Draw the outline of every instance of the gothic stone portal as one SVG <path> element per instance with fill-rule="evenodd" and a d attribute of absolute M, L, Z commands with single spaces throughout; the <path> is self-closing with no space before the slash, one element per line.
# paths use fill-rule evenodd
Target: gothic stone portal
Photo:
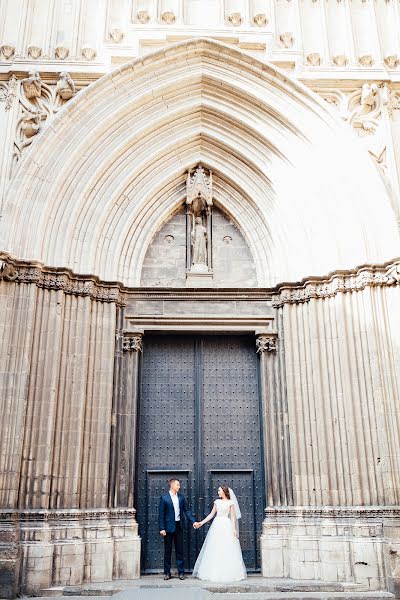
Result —
<path fill-rule="evenodd" d="M 249 571 L 260 569 L 260 558 L 258 542 L 261 533 L 265 494 L 263 485 L 260 405 L 258 385 L 257 360 L 252 336 L 230 336 L 146 335 L 143 354 L 142 387 L 139 423 L 139 454 L 137 500 L 137 513 L 142 544 L 142 571 L 147 572 L 162 571 L 163 547 L 158 530 L 158 503 L 160 494 L 168 490 L 168 479 L 177 475 L 194 514 L 199 519 L 209 512 L 216 497 L 218 485 L 225 482 L 234 488 L 244 509 L 240 527 L 240 538 L 245 562 Z M 187 552 L 185 566 L 191 570 L 207 531 L 206 526 L 196 533 L 188 527 L 186 543 Z"/>

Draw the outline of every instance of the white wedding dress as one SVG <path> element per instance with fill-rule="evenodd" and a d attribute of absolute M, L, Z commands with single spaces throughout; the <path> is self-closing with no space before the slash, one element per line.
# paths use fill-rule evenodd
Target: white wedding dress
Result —
<path fill-rule="evenodd" d="M 234 527 L 230 517 L 230 507 L 235 504 L 230 500 L 223 500 L 219 499 L 214 502 L 217 512 L 203 545 L 194 567 L 193 576 L 203 580 L 218 582 L 233 582 L 245 579 L 247 575 L 243 559 L 239 540 L 234 534 Z"/>

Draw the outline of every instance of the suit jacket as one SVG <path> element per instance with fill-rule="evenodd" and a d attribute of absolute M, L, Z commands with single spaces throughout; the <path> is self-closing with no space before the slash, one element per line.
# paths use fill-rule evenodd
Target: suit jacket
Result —
<path fill-rule="evenodd" d="M 173 533 L 176 529 L 175 522 L 175 512 L 172 500 L 169 492 L 168 492 L 160 497 L 159 510 L 159 529 L 160 531 L 164 530 L 169 533 Z M 182 494 L 178 492 L 178 497 L 181 523 L 182 525 L 185 517 L 192 525 L 196 520 L 189 508 L 185 498 Z"/>

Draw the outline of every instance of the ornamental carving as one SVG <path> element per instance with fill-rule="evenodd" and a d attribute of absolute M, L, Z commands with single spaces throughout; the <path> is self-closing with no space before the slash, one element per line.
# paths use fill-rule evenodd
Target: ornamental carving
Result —
<path fill-rule="evenodd" d="M 55 55 L 56 59 L 61 60 L 65 60 L 69 55 L 69 50 L 67 47 L 61 46 L 57 46 L 55 49 Z"/>
<path fill-rule="evenodd" d="M 311 280 L 306 282 L 299 286 L 281 287 L 278 294 L 272 296 L 272 305 L 276 308 L 281 308 L 285 303 L 293 304 L 306 302 L 314 298 L 318 299 L 331 297 L 341 293 L 355 292 L 364 290 L 368 286 L 400 285 L 400 262 L 380 267 L 363 267 L 357 273 L 339 274 L 335 274 L 328 280 Z"/>
<path fill-rule="evenodd" d="M 124 32 L 120 29 L 115 28 L 110 31 L 110 37 L 112 41 L 116 43 L 119 43 L 123 40 L 124 36 Z"/>
<path fill-rule="evenodd" d="M 263 335 L 261 335 L 256 338 L 256 352 L 258 353 L 262 353 L 266 352 L 268 353 L 275 352 L 277 348 L 276 347 L 276 337 L 274 337 Z"/>
<path fill-rule="evenodd" d="M 41 48 L 37 46 L 32 45 L 27 48 L 28 57 L 29 57 L 36 60 L 40 58 L 42 55 L 42 50 Z"/>
<path fill-rule="evenodd" d="M 337 109 L 342 119 L 350 125 L 361 139 L 364 146 L 377 165 L 384 180 L 388 187 L 392 185 L 388 171 L 387 146 L 387 134 L 385 120 L 385 114 L 391 115 L 392 111 L 397 108 L 399 104 L 396 98 L 396 92 L 390 91 L 386 83 L 377 83 L 373 82 L 364 84 L 349 93 L 345 93 L 336 89 L 318 91 L 322 97 Z"/>
<path fill-rule="evenodd" d="M 176 22 L 176 17 L 174 13 L 171 11 L 164 11 L 161 15 L 161 20 L 165 23 L 169 25 L 171 25 Z"/>
<path fill-rule="evenodd" d="M 89 46 L 86 46 L 82 47 L 81 52 L 82 58 L 88 61 L 93 61 L 96 57 L 97 53 L 95 49 Z"/>
<path fill-rule="evenodd" d="M 14 57 L 15 53 L 15 46 L 10 44 L 3 44 L 0 48 L 0 54 L 2 54 L 6 60 L 8 60 Z"/>
<path fill-rule="evenodd" d="M 384 58 L 384 62 L 386 66 L 390 69 L 394 69 L 398 66 L 399 62 L 399 59 L 397 55 L 389 55 Z"/>
<path fill-rule="evenodd" d="M 21 82 L 21 84 L 25 97 L 30 100 L 41 96 L 42 81 L 40 75 L 38 71 L 30 71 L 27 78 L 24 78 Z"/>
<path fill-rule="evenodd" d="M 228 17 L 227 22 L 228 20 L 228 24 L 232 25 L 235 27 L 242 25 L 243 21 L 243 20 L 242 16 L 240 12 L 234 12 L 228 15 Z"/>
<path fill-rule="evenodd" d="M 56 89 L 58 94 L 63 100 L 67 100 L 73 97 L 75 93 L 75 86 L 73 80 L 68 72 L 61 72 L 59 76 L 59 80 L 57 83 Z"/>
<path fill-rule="evenodd" d="M 60 72 L 58 83 L 54 84 L 49 84 L 43 81 L 38 71 L 31 70 L 26 78 L 22 79 L 21 84 L 21 92 L 19 96 L 19 115 L 16 126 L 16 136 L 14 141 L 13 156 L 13 167 L 18 162 L 26 148 L 33 142 L 38 133 L 46 128 L 60 108 L 70 99 L 74 96 L 76 92 L 74 82 L 67 71 Z"/>
<path fill-rule="evenodd" d="M 147 24 L 150 20 L 150 16 L 148 11 L 146 10 L 141 10 L 137 12 L 137 20 L 142 24 Z"/>
<path fill-rule="evenodd" d="M 127 351 L 131 352 L 133 351 L 138 352 L 142 352 L 142 338 L 143 338 L 142 334 L 136 334 L 132 335 L 125 335 L 123 338 L 122 343 L 122 347 L 123 351 Z"/>
<path fill-rule="evenodd" d="M 374 61 L 372 55 L 368 54 L 367 55 L 363 55 L 359 57 L 358 61 L 361 66 L 370 67 L 373 65 Z"/>
<path fill-rule="evenodd" d="M 9 281 L 14 281 L 16 280 L 18 275 L 17 271 L 13 265 L 6 262 L 2 260 L 0 260 L 0 280 Z"/>
<path fill-rule="evenodd" d="M 292 48 L 294 43 L 294 38 L 292 33 L 290 32 L 284 32 L 278 37 L 285 48 Z"/>
<path fill-rule="evenodd" d="M 17 94 L 17 79 L 13 74 L 7 82 L 0 82 L 0 102 L 5 102 L 5 110 L 7 111 L 11 109 L 14 100 Z"/>
<path fill-rule="evenodd" d="M 309 65 L 316 66 L 320 66 L 321 62 L 321 58 L 319 53 L 311 53 L 307 55 L 307 62 Z"/>
<path fill-rule="evenodd" d="M 253 23 L 259 27 L 264 27 L 268 24 L 268 20 L 266 14 L 264 13 L 259 13 L 253 16 Z"/>
<path fill-rule="evenodd" d="M 101 282 L 95 277 L 91 278 L 84 278 L 75 276 L 69 269 L 60 271 L 56 270 L 48 269 L 41 265 L 35 265 L 12 259 L 11 261 L 8 255 L 3 254 L 3 256 L 0 260 L 0 279 L 22 283 L 34 284 L 38 287 L 50 290 L 59 291 L 63 291 L 64 293 L 79 296 L 87 296 L 96 301 L 119 304 L 124 305 L 126 301 L 126 295 L 121 285 L 117 284 L 108 285 Z"/>
<path fill-rule="evenodd" d="M 347 57 L 343 54 L 339 54 L 341 55 L 335 55 L 333 58 L 333 63 L 338 66 L 342 67 L 346 66 L 348 61 Z"/>
<path fill-rule="evenodd" d="M 268 291 L 274 308 L 279 308 L 287 303 L 292 304 L 306 302 L 313 298 L 327 298 L 341 293 L 356 292 L 364 289 L 368 286 L 395 286 L 400 285 L 400 258 L 394 262 L 373 266 L 364 266 L 355 271 L 345 272 L 341 271 L 332 274 L 326 278 L 318 278 L 303 280 L 301 284 L 287 285 L 280 285 Z M 13 258 L 3 252 L 0 257 L 0 277 L 5 280 L 20 283 L 34 284 L 39 287 L 51 290 L 61 290 L 68 294 L 87 296 L 94 300 L 105 302 L 112 302 L 125 306 L 129 290 L 120 284 L 109 284 L 102 282 L 96 277 L 86 277 L 74 275 L 70 269 L 52 269 L 41 264 L 30 263 Z M 260 338 L 276 339 L 272 336 L 260 335 Z"/>

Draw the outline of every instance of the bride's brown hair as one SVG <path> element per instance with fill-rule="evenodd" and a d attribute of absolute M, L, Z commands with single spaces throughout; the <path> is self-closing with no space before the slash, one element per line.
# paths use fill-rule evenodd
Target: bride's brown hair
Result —
<path fill-rule="evenodd" d="M 230 499 L 230 494 L 229 489 L 227 485 L 222 485 L 220 486 L 224 493 L 227 499 Z"/>

